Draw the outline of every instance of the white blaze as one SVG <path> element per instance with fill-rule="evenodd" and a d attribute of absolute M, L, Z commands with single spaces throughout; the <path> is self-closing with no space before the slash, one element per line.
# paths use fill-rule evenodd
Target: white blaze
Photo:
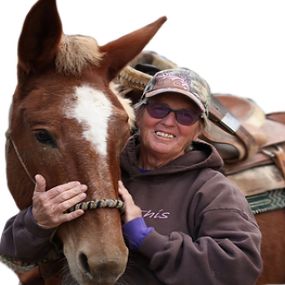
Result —
<path fill-rule="evenodd" d="M 98 153 L 105 156 L 107 153 L 107 134 L 108 120 L 112 112 L 112 107 L 111 103 L 107 97 L 100 91 L 87 85 L 83 86 L 77 87 L 76 86 L 74 96 L 75 100 L 70 100 L 68 106 L 66 113 L 65 112 L 66 117 L 75 119 L 82 125 L 83 129 L 83 137 L 92 143 Z"/>

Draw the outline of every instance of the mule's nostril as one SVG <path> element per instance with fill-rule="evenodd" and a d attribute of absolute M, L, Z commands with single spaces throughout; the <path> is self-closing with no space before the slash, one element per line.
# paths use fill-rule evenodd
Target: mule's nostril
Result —
<path fill-rule="evenodd" d="M 93 279 L 93 277 L 91 273 L 89 263 L 88 265 L 88 260 L 87 256 L 83 253 L 79 254 L 79 261 L 81 266 L 83 270 L 86 275 L 87 276 L 91 279 Z"/>
<path fill-rule="evenodd" d="M 93 258 L 88 256 L 88 255 L 81 251 L 79 254 L 78 258 L 80 269 L 82 273 L 82 277 L 89 279 L 89 282 L 94 282 L 95 279 L 98 284 L 115 284 L 116 281 L 125 269 L 125 263 L 120 262 L 120 259 L 116 259 L 112 258 L 112 259 L 104 257 L 104 258 Z"/>

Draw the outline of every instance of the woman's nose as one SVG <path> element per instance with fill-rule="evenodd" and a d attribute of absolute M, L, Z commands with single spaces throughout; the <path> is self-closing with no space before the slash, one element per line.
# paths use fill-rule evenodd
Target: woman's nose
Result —
<path fill-rule="evenodd" d="M 162 122 L 166 125 L 173 125 L 177 123 L 176 119 L 175 114 L 174 112 L 169 112 L 171 113 L 167 114 L 167 116 L 162 119 Z"/>

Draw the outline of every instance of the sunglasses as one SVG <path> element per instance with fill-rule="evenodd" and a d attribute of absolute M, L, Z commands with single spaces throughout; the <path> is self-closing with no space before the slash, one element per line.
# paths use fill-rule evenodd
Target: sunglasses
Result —
<path fill-rule="evenodd" d="M 169 113 L 173 112 L 175 115 L 176 120 L 179 124 L 188 126 L 193 124 L 198 121 L 201 117 L 201 111 L 200 113 L 190 109 L 183 109 L 175 110 L 171 109 L 168 105 L 162 103 L 148 102 L 146 104 L 146 109 L 149 115 L 154 118 L 157 119 L 162 119 L 166 117 Z"/>

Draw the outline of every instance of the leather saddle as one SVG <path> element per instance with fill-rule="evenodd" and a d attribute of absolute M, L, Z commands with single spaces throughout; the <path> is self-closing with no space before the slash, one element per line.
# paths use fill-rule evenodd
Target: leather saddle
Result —
<path fill-rule="evenodd" d="M 285 188 L 285 112 L 278 112 L 266 114 L 253 100 L 230 94 L 211 94 L 211 99 L 209 111 L 209 126 L 203 132 L 200 138 L 214 145 L 223 159 L 225 175 L 235 183 L 246 196 L 257 194 L 272 190 Z M 140 55 L 135 58 L 120 74 L 117 79 L 117 83 L 119 83 L 122 93 L 134 103 L 138 101 L 146 84 L 150 79 L 154 73 L 160 70 L 178 67 L 175 63 L 153 51 L 143 51 Z"/>
<path fill-rule="evenodd" d="M 239 186 L 246 196 L 257 194 L 272 190 L 285 188 L 285 112 L 278 112 L 266 114 L 261 109 L 253 100 L 227 94 L 213 94 L 210 110 L 210 127 L 204 131 L 201 138 L 213 144 L 220 154 L 224 161 L 224 169 L 226 176 Z"/>

